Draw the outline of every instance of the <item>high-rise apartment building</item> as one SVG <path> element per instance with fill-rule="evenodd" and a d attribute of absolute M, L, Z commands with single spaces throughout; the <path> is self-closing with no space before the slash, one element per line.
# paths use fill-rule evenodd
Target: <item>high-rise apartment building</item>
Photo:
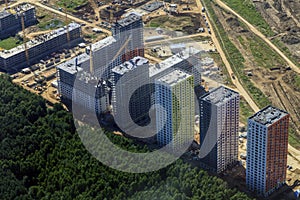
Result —
<path fill-rule="evenodd" d="M 247 149 L 246 183 L 249 190 L 254 192 L 260 196 L 268 196 L 278 188 L 284 184 L 286 179 L 287 154 L 288 152 L 288 137 L 289 117 L 288 113 L 272 106 L 268 106 L 252 116 L 248 120 Z"/>
<path fill-rule="evenodd" d="M 144 50 L 143 23 L 142 18 L 139 14 L 132 12 L 112 25 L 112 31 L 113 35 L 116 39 L 120 47 L 122 46 L 126 46 L 127 47 L 123 49 L 121 56 L 122 54 L 122 62 L 127 61 L 137 56 L 145 57 L 144 56 Z"/>
<path fill-rule="evenodd" d="M 92 56 L 92 61 L 93 67 L 92 65 L 92 70 L 95 75 L 95 76 L 107 79 L 110 77 L 112 68 L 121 64 L 122 64 L 122 62 L 121 58 L 122 54 L 118 55 L 117 54 L 121 47 L 118 45 L 117 41 L 114 37 L 110 36 L 106 38 L 97 42 L 86 48 L 86 53 L 90 56 Z M 90 71 L 91 69 L 90 63 L 91 64 L 90 60 L 88 60 L 89 64 L 88 69 L 83 69 Z M 90 51 L 90 50 L 92 49 L 92 55 Z"/>
<path fill-rule="evenodd" d="M 132 121 L 137 124 L 141 123 L 147 116 L 148 111 L 150 107 L 150 100 L 149 79 L 149 61 L 145 58 L 137 56 L 112 69 L 113 82 L 112 89 L 112 102 L 114 117 L 118 124 L 123 127 L 127 128 L 134 125 Z"/>
<path fill-rule="evenodd" d="M 185 147 L 187 145 L 191 144 L 194 136 L 194 124 L 195 108 L 193 83 L 194 81 L 193 76 L 183 71 L 175 69 L 165 75 L 155 80 L 155 103 L 163 109 L 156 109 L 156 120 L 157 138 L 158 144 L 162 146 L 165 145 L 170 144 L 172 149 L 181 148 Z"/>
<path fill-rule="evenodd" d="M 87 54 L 81 54 L 81 55 L 57 66 L 58 88 L 59 93 L 63 100 L 73 101 L 72 103 L 79 105 L 86 109 L 90 111 L 94 111 L 98 114 L 105 112 L 109 106 L 109 102 L 107 90 L 107 85 L 105 81 L 94 76 L 87 72 L 82 69 L 88 66 L 86 61 L 90 58 Z"/>
<path fill-rule="evenodd" d="M 159 78 L 176 69 L 180 70 L 193 75 L 194 77 L 194 86 L 200 85 L 201 81 L 201 73 L 200 66 L 201 68 L 200 55 L 201 51 L 192 47 L 188 47 L 190 48 L 185 49 L 178 53 L 168 58 L 161 62 L 151 66 L 150 69 L 150 76 L 151 82 L 154 82 L 154 80 Z"/>
<path fill-rule="evenodd" d="M 204 95 L 200 99 L 200 151 L 200 155 L 203 155 L 201 162 L 205 168 L 217 173 L 221 173 L 229 166 L 236 164 L 238 160 L 238 138 L 239 116 L 239 105 L 240 97 L 238 93 L 230 89 L 221 86 Z"/>

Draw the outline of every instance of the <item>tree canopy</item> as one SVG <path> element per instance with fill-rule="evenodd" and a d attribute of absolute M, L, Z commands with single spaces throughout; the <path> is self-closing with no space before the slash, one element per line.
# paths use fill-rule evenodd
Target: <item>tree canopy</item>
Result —
<path fill-rule="evenodd" d="M 0 77 L 0 128 L 1 132 L 0 139 L 0 199 L 97 199 L 101 200 L 106 199 L 230 199 L 251 199 L 244 194 L 234 189 L 230 189 L 225 182 L 218 178 L 209 176 L 206 172 L 198 168 L 194 168 L 180 160 L 165 168 L 155 172 L 139 174 L 124 173 L 110 168 L 102 164 L 94 158 L 90 154 L 84 147 L 76 131 L 71 113 L 66 112 L 61 105 L 57 104 L 51 109 L 47 108 L 45 102 L 42 98 L 23 89 L 13 84 L 7 75 Z M 145 151 L 145 147 L 141 147 L 129 139 L 106 132 L 111 141 L 126 149 L 133 151 Z"/>

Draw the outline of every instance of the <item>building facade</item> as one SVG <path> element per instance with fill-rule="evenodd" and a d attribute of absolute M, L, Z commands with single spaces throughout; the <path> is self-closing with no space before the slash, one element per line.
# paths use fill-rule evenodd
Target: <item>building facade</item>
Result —
<path fill-rule="evenodd" d="M 170 147 L 173 149 L 185 147 L 187 145 L 191 144 L 194 134 L 194 128 L 195 104 L 194 99 L 193 80 L 194 82 L 193 76 L 185 72 L 180 70 L 175 69 L 164 76 L 160 78 L 155 80 L 155 103 L 165 109 L 156 109 L 156 122 L 157 140 L 158 144 L 162 146 L 170 144 Z"/>
<path fill-rule="evenodd" d="M 147 59 L 138 56 L 112 69 L 113 82 L 112 89 L 112 102 L 114 117 L 119 126 L 121 126 L 124 128 L 128 128 L 136 124 L 142 123 L 142 122 L 147 116 L 150 106 L 150 95 L 148 87 L 149 85 L 149 62 Z"/>
<path fill-rule="evenodd" d="M 58 90 L 61 96 L 62 100 L 72 101 L 72 103 L 79 105 L 91 112 L 95 111 L 98 115 L 108 110 L 109 105 L 109 101 L 106 81 L 99 79 L 87 72 L 82 69 L 86 68 L 89 58 L 88 54 L 83 54 L 74 59 L 70 60 L 57 66 Z"/>
<path fill-rule="evenodd" d="M 248 119 L 247 149 L 246 183 L 249 190 L 254 192 L 258 195 L 267 197 L 273 192 L 284 184 L 286 179 L 287 154 L 288 152 L 288 137 L 289 117 L 288 113 L 272 106 L 268 106 L 257 113 Z"/>
<path fill-rule="evenodd" d="M 194 86 L 200 85 L 201 81 L 201 69 L 200 55 L 201 51 L 197 49 L 191 47 L 183 50 L 180 52 L 168 58 L 161 62 L 151 66 L 150 69 L 150 77 L 152 82 L 157 79 L 167 74 L 175 69 L 177 69 L 193 75 L 194 79 Z"/>
<path fill-rule="evenodd" d="M 235 164 L 238 162 L 238 138 L 239 116 L 239 105 L 240 97 L 238 93 L 230 89 L 221 86 L 211 91 L 200 98 L 200 147 L 201 147 L 200 151 L 204 151 L 206 152 L 200 160 L 204 167 L 214 172 L 219 173 L 223 172 L 226 168 Z"/>
<path fill-rule="evenodd" d="M 38 37 L 34 39 L 27 42 L 27 48 L 29 60 L 31 62 L 36 61 L 43 57 L 52 53 L 59 49 L 60 49 L 68 45 L 67 30 L 68 28 L 69 32 L 70 38 L 70 43 L 73 44 L 79 42 L 81 39 L 81 28 L 79 24 L 75 23 L 70 23 L 70 24 L 62 28 L 53 31 L 47 34 Z M 23 44 L 9 50 L 4 50 L 0 52 L 0 68 L 8 72 L 14 72 L 19 70 L 28 66 L 27 61 L 25 48 Z"/>
<path fill-rule="evenodd" d="M 123 18 L 112 25 L 112 31 L 113 35 L 116 39 L 120 47 L 125 46 L 127 47 L 123 49 L 121 53 L 122 57 L 122 62 L 128 61 L 129 60 L 137 56 L 145 57 L 144 56 L 144 43 L 143 24 L 142 17 L 138 14 L 133 12 Z"/>

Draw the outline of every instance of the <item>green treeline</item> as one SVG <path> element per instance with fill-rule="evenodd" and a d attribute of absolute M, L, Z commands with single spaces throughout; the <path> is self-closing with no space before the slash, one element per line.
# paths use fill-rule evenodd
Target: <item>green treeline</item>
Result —
<path fill-rule="evenodd" d="M 8 76 L 0 76 L 0 182 L 0 199 L 62 199 L 66 200 L 71 199 L 188 199 L 250 199 L 246 195 L 234 189 L 229 189 L 226 183 L 216 177 L 212 177 L 203 171 L 179 160 L 175 163 L 165 168 L 155 172 L 140 174 L 133 174 L 116 171 L 103 165 L 89 154 L 82 144 L 75 128 L 71 114 L 63 110 L 62 105 L 55 105 L 53 109 L 47 108 L 43 99 L 13 84 Z M 145 151 L 145 147 L 140 147 L 130 140 L 120 136 L 106 133 L 110 140 L 124 148 L 133 151 Z"/>

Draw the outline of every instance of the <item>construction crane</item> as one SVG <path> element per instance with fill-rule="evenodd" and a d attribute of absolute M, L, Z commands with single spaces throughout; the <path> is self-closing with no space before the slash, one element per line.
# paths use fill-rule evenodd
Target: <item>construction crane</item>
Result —
<path fill-rule="evenodd" d="M 112 6 L 109 11 L 109 23 L 113 24 L 111 23 L 113 23 L 113 11 Z"/>
<path fill-rule="evenodd" d="M 128 49 L 127 48 L 127 46 L 131 38 L 131 35 L 130 35 L 122 46 L 113 58 L 112 61 L 113 61 L 117 58 L 124 48 Z"/>
<path fill-rule="evenodd" d="M 27 39 L 25 31 L 25 26 L 24 17 L 24 13 L 22 13 L 21 16 L 21 21 L 22 27 L 23 37 L 25 52 L 25 54 L 28 67 L 30 64 L 29 58 L 29 54 L 27 46 Z"/>
<path fill-rule="evenodd" d="M 65 13 L 65 22 L 66 26 L 67 34 L 68 47 L 70 48 L 70 34 L 69 30 L 68 21 L 67 9 L 66 8 L 64 9 Z"/>
<path fill-rule="evenodd" d="M 90 44 L 90 50 L 89 54 L 90 56 L 90 71 L 91 75 L 94 75 L 93 58 L 93 55 L 92 44 Z"/>

